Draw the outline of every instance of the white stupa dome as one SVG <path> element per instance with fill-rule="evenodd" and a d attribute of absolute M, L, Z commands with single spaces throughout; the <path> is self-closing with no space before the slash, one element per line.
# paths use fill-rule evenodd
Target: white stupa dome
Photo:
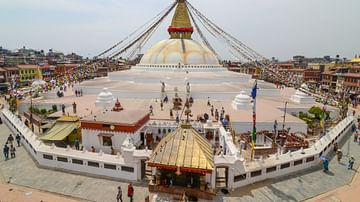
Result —
<path fill-rule="evenodd" d="M 242 109 L 247 109 L 251 107 L 251 102 L 252 98 L 248 95 L 247 96 L 245 91 L 241 91 L 239 95 L 236 96 L 232 103 L 232 107 L 237 110 Z"/>
<path fill-rule="evenodd" d="M 112 93 L 108 91 L 108 88 L 103 88 L 103 91 L 98 94 L 96 101 L 96 106 L 101 106 L 105 108 L 111 106 L 112 104 L 115 100 L 115 99 Z"/>
<path fill-rule="evenodd" d="M 166 64 L 179 65 L 177 64 L 192 65 L 211 65 L 218 66 L 219 64 L 218 60 L 214 53 L 206 47 L 195 41 L 190 39 L 167 39 L 159 42 L 153 46 L 145 53 L 140 62 L 140 65 L 150 65 L 157 64 L 161 65 Z"/>

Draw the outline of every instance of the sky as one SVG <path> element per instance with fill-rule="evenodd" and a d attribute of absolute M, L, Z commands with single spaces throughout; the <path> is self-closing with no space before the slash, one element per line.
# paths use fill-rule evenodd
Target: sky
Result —
<path fill-rule="evenodd" d="M 294 55 L 304 55 L 308 57 L 321 57 L 327 55 L 351 58 L 356 54 L 360 54 L 360 11 L 360 0 L 189 0 L 193 5 L 210 19 L 229 33 L 267 58 L 275 57 L 284 60 L 290 59 Z M 12 50 L 25 46 L 30 48 L 47 50 L 51 48 L 66 53 L 76 52 L 86 57 L 93 57 L 122 39 L 159 13 L 163 9 L 170 5 L 173 0 L 0 0 L 0 46 Z M 168 38 L 166 28 L 170 23 L 170 18 L 167 19 L 144 48 L 144 50 L 160 40 Z M 226 48 L 220 47 L 222 42 L 214 42 L 221 55 L 228 55 Z"/>

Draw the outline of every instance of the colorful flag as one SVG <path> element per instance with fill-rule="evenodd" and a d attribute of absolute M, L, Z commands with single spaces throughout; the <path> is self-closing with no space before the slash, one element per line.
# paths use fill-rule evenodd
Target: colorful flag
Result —
<path fill-rule="evenodd" d="M 253 124 L 252 139 L 254 145 L 256 141 L 256 104 L 257 88 L 257 80 L 255 80 L 255 83 L 253 87 L 251 92 L 251 96 L 253 99 Z"/>

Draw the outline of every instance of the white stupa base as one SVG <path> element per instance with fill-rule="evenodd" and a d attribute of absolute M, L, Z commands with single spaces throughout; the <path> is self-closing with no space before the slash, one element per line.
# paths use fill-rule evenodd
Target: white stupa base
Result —
<path fill-rule="evenodd" d="M 305 97 L 297 95 L 293 95 L 291 98 L 292 101 L 298 104 L 314 104 L 315 102 L 314 98 L 309 96 Z"/>

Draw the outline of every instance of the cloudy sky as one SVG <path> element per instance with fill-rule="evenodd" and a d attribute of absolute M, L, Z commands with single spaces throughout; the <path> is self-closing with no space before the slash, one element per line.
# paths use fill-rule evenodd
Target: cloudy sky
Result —
<path fill-rule="evenodd" d="M 360 11 L 360 0 L 189 0 L 194 6 L 212 20 L 234 36 L 266 57 L 274 56 L 281 59 L 289 59 L 294 55 L 319 56 L 339 54 L 343 57 L 352 57 L 360 52 Z M 10 49 L 15 49 L 23 46 L 47 50 L 51 48 L 67 53 L 76 52 L 86 56 L 94 56 L 123 38 L 171 4 L 172 0 L 0 0 L 0 46 Z M 170 17 L 155 34 L 153 39 L 149 41 L 149 46 L 159 40 L 167 37 L 166 28 L 169 24 Z M 226 50 L 219 47 L 220 51 L 226 55 Z"/>

